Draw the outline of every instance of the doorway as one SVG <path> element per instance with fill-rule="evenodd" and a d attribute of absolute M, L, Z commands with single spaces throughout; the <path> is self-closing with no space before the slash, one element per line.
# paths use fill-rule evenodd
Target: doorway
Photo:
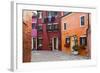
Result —
<path fill-rule="evenodd" d="M 53 39 L 52 37 L 52 50 L 58 50 L 58 37 L 54 37 Z"/>
<path fill-rule="evenodd" d="M 32 38 L 32 50 L 37 50 L 37 38 Z"/>

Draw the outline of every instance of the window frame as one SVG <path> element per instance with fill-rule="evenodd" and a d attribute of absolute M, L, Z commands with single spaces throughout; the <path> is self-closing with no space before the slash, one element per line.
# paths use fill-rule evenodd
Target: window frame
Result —
<path fill-rule="evenodd" d="M 43 40 L 42 36 L 39 36 L 38 39 L 38 45 L 37 43 L 38 47 L 41 47 L 43 46 L 42 40 Z M 42 43 L 39 42 L 40 40 L 41 42 Z M 41 43 L 41 46 L 40 45 Z"/>
<path fill-rule="evenodd" d="M 42 17 L 42 12 L 40 10 L 38 13 L 38 18 L 41 19 Z"/>
<path fill-rule="evenodd" d="M 52 28 L 53 24 L 52 23 L 48 23 L 47 25 L 47 29 L 48 31 L 52 31 L 52 30 L 53 26 Z M 50 28 L 51 28 L 51 29 L 50 30 Z"/>
<path fill-rule="evenodd" d="M 83 14 L 81 17 L 80 15 L 80 27 L 84 27 L 85 23 L 85 16 Z M 82 23 L 82 19 L 81 18 L 84 17 L 83 22 L 83 26 Z"/>
<path fill-rule="evenodd" d="M 36 27 L 36 23 L 32 23 L 32 29 L 35 29 Z"/>
<path fill-rule="evenodd" d="M 63 23 L 63 30 L 67 30 L 67 23 L 65 23 L 67 22 Z"/>
<path fill-rule="evenodd" d="M 42 24 L 38 24 L 38 29 L 37 27 L 38 31 L 42 31 L 43 29 Z"/>
<path fill-rule="evenodd" d="M 80 46 L 84 46 L 82 45 L 87 46 L 87 37 L 85 36 L 80 36 Z M 82 37 L 84 39 L 85 37 L 85 44 L 82 43 Z"/>

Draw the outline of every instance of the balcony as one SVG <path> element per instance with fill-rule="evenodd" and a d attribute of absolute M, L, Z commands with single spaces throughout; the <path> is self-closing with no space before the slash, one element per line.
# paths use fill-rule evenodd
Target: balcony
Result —
<path fill-rule="evenodd" d="M 56 21 L 56 17 L 49 17 L 49 16 L 43 19 L 44 24 L 45 23 L 54 23 Z"/>
<path fill-rule="evenodd" d="M 52 25 L 47 25 L 47 31 L 49 31 L 54 32 L 59 30 L 58 24 L 50 24 Z"/>

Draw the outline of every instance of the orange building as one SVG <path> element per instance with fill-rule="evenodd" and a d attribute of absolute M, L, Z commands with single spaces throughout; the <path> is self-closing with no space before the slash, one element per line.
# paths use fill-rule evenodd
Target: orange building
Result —
<path fill-rule="evenodd" d="M 88 49 L 87 46 L 87 31 L 89 24 L 89 14 L 88 16 L 89 13 L 76 12 L 72 12 L 68 14 L 63 14 L 65 15 L 61 17 L 61 45 L 62 51 L 68 53 L 69 54 L 73 54 L 73 52 L 77 50 L 77 54 L 84 56 L 87 56 L 88 51 L 86 50 Z M 78 48 L 76 49 L 75 47 L 76 47 Z M 78 45 L 76 46 L 74 45 Z"/>

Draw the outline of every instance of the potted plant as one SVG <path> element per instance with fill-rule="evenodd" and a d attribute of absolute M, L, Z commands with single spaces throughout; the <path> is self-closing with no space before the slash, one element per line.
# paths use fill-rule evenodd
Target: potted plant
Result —
<path fill-rule="evenodd" d="M 76 55 L 78 54 L 78 45 L 74 45 L 73 48 L 73 54 Z"/>
<path fill-rule="evenodd" d="M 78 44 L 78 39 L 76 35 L 74 35 L 74 43 L 75 43 L 73 47 L 72 46 L 73 52 L 73 54 L 76 55 L 78 54 L 78 47 L 79 49 Z"/>

